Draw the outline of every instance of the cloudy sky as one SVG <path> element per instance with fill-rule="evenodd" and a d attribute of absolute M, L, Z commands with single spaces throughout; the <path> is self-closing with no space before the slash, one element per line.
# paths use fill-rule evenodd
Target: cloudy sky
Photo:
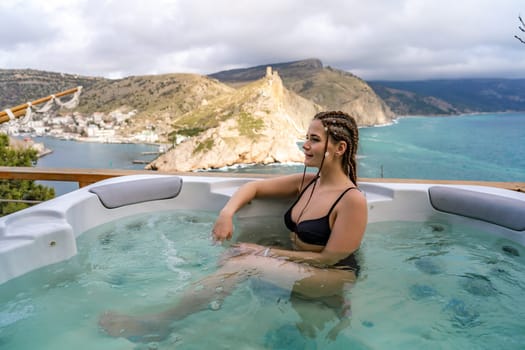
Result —
<path fill-rule="evenodd" d="M 4 0 L 0 0 L 0 69 L 29 68 L 57 72 L 114 78 L 136 75 L 188 72 L 206 74 L 228 69 L 311 58 L 319 58 L 326 65 L 351 72 L 367 80 L 387 79 L 394 80 L 476 77 L 525 78 L 525 45 L 513 37 L 520 34 L 518 15 L 525 17 L 525 0 L 286 0 Z"/>

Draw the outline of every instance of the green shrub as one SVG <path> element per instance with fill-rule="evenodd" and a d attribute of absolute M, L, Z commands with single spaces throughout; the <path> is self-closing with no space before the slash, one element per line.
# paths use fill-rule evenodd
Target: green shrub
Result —
<path fill-rule="evenodd" d="M 12 202 L 7 200 L 44 201 L 55 197 L 54 189 L 52 188 L 37 184 L 32 180 L 0 180 L 0 217 L 28 207 L 32 204 L 30 203 Z M 8 136 L 4 134 L 0 134 L 0 166 L 14 166 L 27 167 L 35 165 L 38 158 L 36 149 L 14 149 L 9 146 L 9 140 Z"/>

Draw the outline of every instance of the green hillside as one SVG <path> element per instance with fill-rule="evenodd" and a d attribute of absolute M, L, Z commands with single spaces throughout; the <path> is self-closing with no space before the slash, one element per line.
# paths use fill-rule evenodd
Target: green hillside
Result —
<path fill-rule="evenodd" d="M 31 101 L 79 86 L 83 86 L 84 90 L 88 90 L 95 84 L 108 80 L 103 78 L 89 77 L 67 74 L 25 69 L 8 70 L 0 69 L 0 110 L 13 107 Z"/>

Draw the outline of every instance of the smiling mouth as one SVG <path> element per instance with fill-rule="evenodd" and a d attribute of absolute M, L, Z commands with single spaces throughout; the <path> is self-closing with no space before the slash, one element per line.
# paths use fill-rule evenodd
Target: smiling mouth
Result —
<path fill-rule="evenodd" d="M 305 153 L 304 152 L 304 156 L 307 158 L 309 158 L 313 157 L 313 155 Z"/>

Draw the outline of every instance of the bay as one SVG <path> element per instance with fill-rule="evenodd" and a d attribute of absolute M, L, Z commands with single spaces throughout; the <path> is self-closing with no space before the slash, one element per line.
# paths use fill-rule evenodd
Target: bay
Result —
<path fill-rule="evenodd" d="M 461 180 L 498 181 L 512 181 L 525 182 L 525 112 L 520 113 L 493 113 L 440 117 L 401 117 L 393 124 L 386 126 L 360 128 L 360 139 L 358 155 L 358 177 Z M 91 143 L 63 140 L 47 137 L 36 137 L 34 141 L 43 143 L 54 152 L 39 159 L 37 167 L 97 168 L 116 169 L 142 169 L 145 165 L 132 163 L 134 159 L 152 160 L 154 156 L 144 156 L 141 152 L 155 152 L 159 146 L 143 144 L 125 144 Z M 238 173 L 289 173 L 302 171 L 303 167 L 299 164 L 291 165 L 259 165 L 223 168 L 215 171 Z M 59 196 L 79 187 L 73 183 L 38 182 L 53 186 Z"/>
<path fill-rule="evenodd" d="M 109 143 L 82 142 L 70 140 L 64 140 L 46 136 L 42 137 L 34 137 L 33 141 L 37 143 L 42 143 L 53 152 L 38 159 L 36 167 L 47 168 L 78 168 L 121 169 L 143 169 L 145 164 L 133 164 L 133 160 L 139 160 L 150 161 L 154 159 L 155 155 L 144 155 L 143 152 L 154 152 L 158 151 L 158 145 L 150 144 L 131 144 Z M 42 181 L 38 181 L 39 184 L 54 187 L 57 196 L 78 189 L 78 184 L 74 182 Z"/>

